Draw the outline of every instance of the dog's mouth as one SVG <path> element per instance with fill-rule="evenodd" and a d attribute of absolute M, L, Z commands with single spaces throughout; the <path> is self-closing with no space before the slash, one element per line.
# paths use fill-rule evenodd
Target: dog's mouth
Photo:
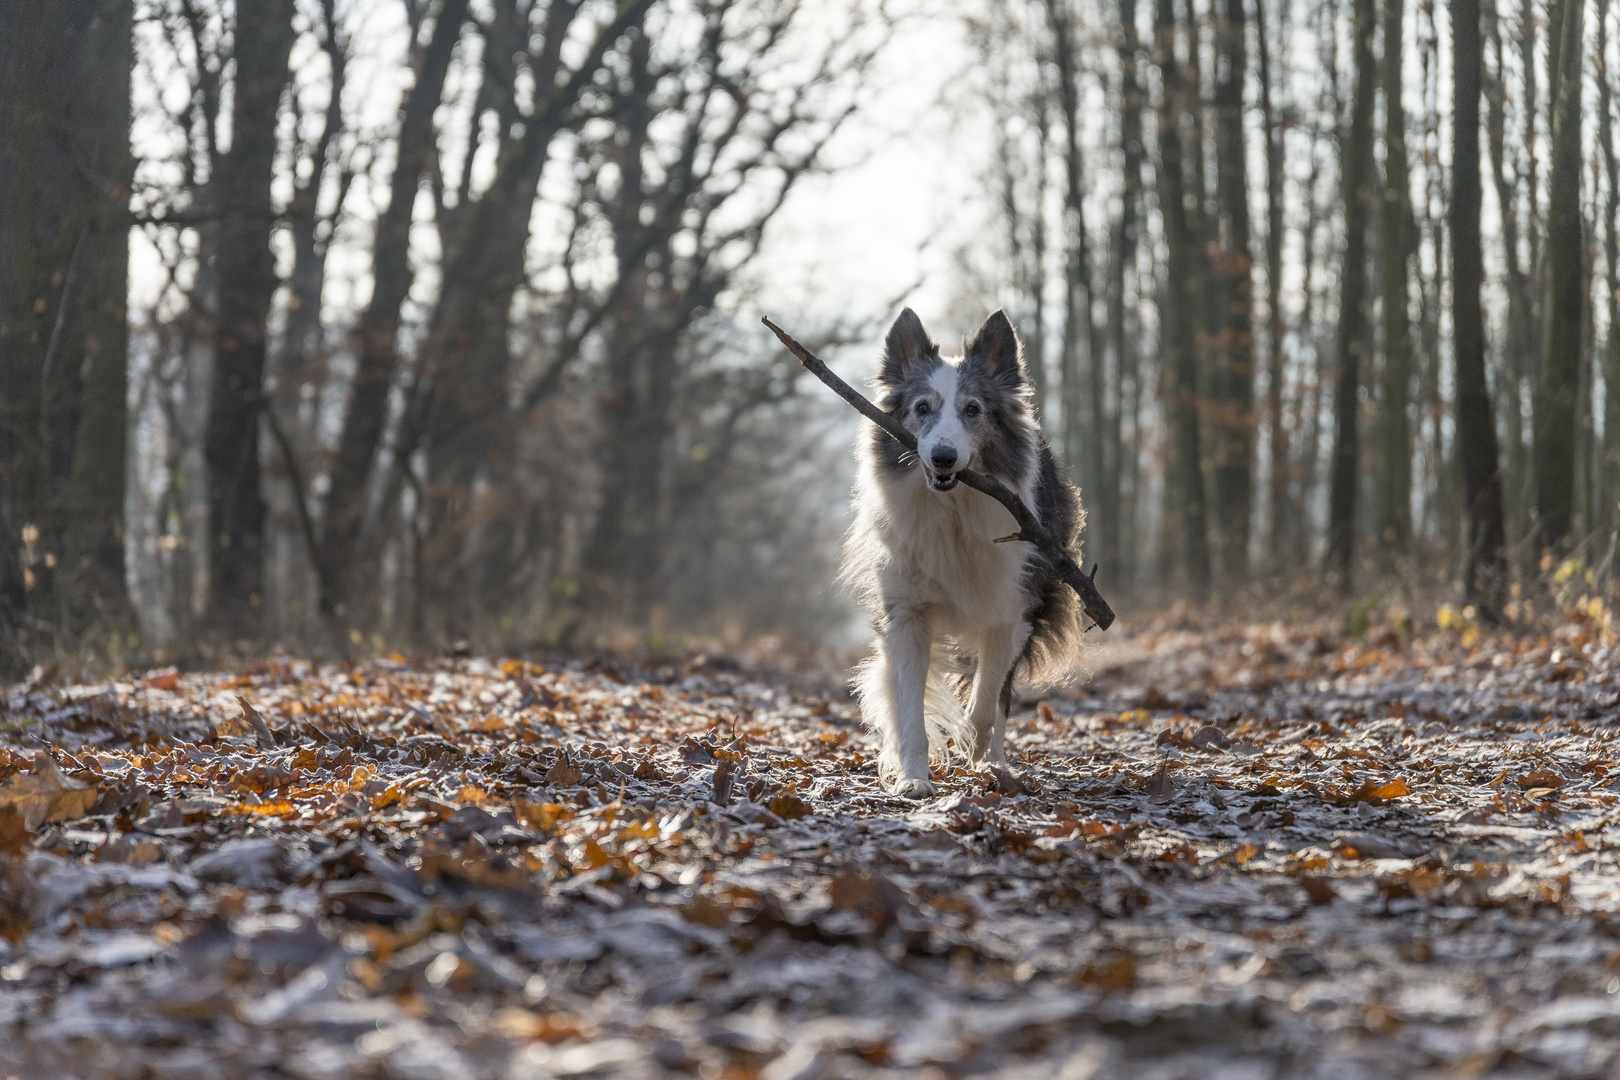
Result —
<path fill-rule="evenodd" d="M 959 484 L 959 476 L 957 472 L 946 474 L 937 474 L 925 467 L 924 472 L 929 487 L 936 492 L 947 492 L 952 490 Z"/>

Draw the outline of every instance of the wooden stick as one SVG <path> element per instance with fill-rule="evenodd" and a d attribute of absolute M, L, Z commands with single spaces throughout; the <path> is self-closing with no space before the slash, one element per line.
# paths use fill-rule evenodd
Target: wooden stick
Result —
<path fill-rule="evenodd" d="M 1033 544 L 1054 567 L 1064 582 L 1075 591 L 1085 612 L 1105 632 L 1115 620 L 1114 612 L 1096 588 L 1092 575 L 1086 574 L 1074 560 L 1060 540 L 1050 533 L 1016 494 L 995 478 L 963 468 L 956 474 L 962 483 L 995 499 L 1014 516 L 1020 531 L 995 542 L 1021 541 Z M 767 317 L 761 320 L 808 370 L 863 415 L 881 428 L 914 454 L 917 450 L 916 440 L 895 418 L 886 413 L 830 370 L 826 363 L 811 353 Z"/>

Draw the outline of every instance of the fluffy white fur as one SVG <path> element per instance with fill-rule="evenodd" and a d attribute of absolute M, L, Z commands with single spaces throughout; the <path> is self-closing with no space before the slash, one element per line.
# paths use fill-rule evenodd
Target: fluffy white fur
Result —
<path fill-rule="evenodd" d="M 846 544 L 844 576 L 857 585 L 877 614 L 877 653 L 857 671 L 855 683 L 864 716 L 881 738 L 880 773 L 898 794 L 921 798 L 935 793 L 929 774 L 930 747 L 944 757 L 948 739 L 970 760 L 1004 761 L 1005 718 L 998 706 L 1002 688 L 1032 632 L 1025 615 L 1029 600 L 1022 586 L 1030 544 L 993 542 L 1018 530 L 1016 521 L 1003 505 L 961 484 L 947 491 L 931 490 L 923 468 L 911 468 L 899 477 L 885 471 L 863 442 L 854 494 L 856 517 Z M 943 399 L 940 421 L 919 441 L 919 456 L 926 462 L 934 445 L 947 442 L 962 455 L 957 468 L 972 468 L 975 448 L 959 423 L 952 426 L 958 359 L 947 359 L 930 381 Z M 965 709 L 953 684 L 953 651 L 977 660 Z M 1034 512 L 1032 469 L 1019 494 Z"/>

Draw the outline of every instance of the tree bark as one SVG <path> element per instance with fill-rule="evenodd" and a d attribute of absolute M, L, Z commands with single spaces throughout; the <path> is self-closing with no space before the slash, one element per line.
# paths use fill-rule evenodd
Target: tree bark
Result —
<path fill-rule="evenodd" d="M 1081 478 L 1084 495 L 1092 501 L 1087 527 L 1114 516 L 1116 509 L 1108 504 L 1103 478 L 1111 470 L 1113 454 L 1104 441 L 1107 409 L 1106 379 L 1100 337 L 1095 319 L 1088 231 L 1084 211 L 1085 178 L 1081 136 L 1080 76 L 1073 13 L 1067 0 L 1046 0 L 1052 29 L 1055 63 L 1065 130 L 1064 157 L 1065 315 L 1062 382 L 1064 462 Z M 1112 565 L 1118 565 L 1118 554 L 1098 544 L 1098 556 Z M 1080 352 L 1085 347 L 1084 385 Z"/>
<path fill-rule="evenodd" d="M 1204 483 L 1200 458 L 1201 444 L 1197 375 L 1197 313 L 1202 281 L 1197 271 L 1191 233 L 1187 219 L 1181 125 L 1188 93 L 1176 53 L 1176 23 L 1173 0 L 1157 0 L 1155 45 L 1164 93 L 1158 123 L 1159 161 L 1156 172 L 1158 201 L 1164 222 L 1167 250 L 1165 302 L 1161 304 L 1161 320 L 1166 326 L 1163 349 L 1163 391 L 1171 438 L 1168 486 L 1179 505 L 1181 561 L 1189 588 L 1198 597 L 1206 593 L 1211 579 Z"/>
<path fill-rule="evenodd" d="M 1453 155 L 1453 188 L 1451 214 L 1457 443 L 1462 475 L 1467 526 L 1464 574 L 1465 595 L 1488 620 L 1499 617 L 1506 590 L 1503 513 L 1499 455 L 1485 373 L 1483 315 L 1480 292 L 1484 274 L 1480 229 L 1481 184 L 1479 139 L 1482 55 L 1479 0 L 1452 0 L 1454 99 Z"/>
<path fill-rule="evenodd" d="M 1334 442 L 1332 451 L 1326 569 L 1337 578 L 1338 588 L 1349 591 L 1352 579 L 1360 456 L 1359 419 L 1362 364 L 1366 354 L 1368 323 L 1365 307 L 1367 276 L 1366 243 L 1372 197 L 1372 124 L 1376 87 L 1373 48 L 1375 13 L 1373 0 L 1353 0 L 1351 26 L 1355 83 L 1349 132 L 1343 151 L 1343 201 L 1345 217 L 1345 251 L 1341 265 L 1340 305 L 1335 352 L 1337 371 L 1334 400 Z"/>
<path fill-rule="evenodd" d="M 1270 514 L 1267 554 L 1272 565 L 1279 565 L 1291 548 L 1289 537 L 1295 523 L 1289 489 L 1290 436 L 1284 420 L 1284 321 L 1281 313 L 1284 179 L 1283 137 L 1273 99 L 1273 84 L 1265 0 L 1255 0 L 1255 28 L 1266 164 L 1266 230 L 1267 316 L 1266 355 L 1267 385 L 1266 410 L 1269 433 L 1268 481 Z"/>
<path fill-rule="evenodd" d="M 341 613 L 365 508 L 366 487 L 387 419 L 389 390 L 397 365 L 401 308 L 413 280 L 408 258 L 413 209 L 423 176 L 432 170 L 437 148 L 432 120 L 441 100 L 451 56 L 466 18 L 467 0 L 444 0 L 413 84 L 400 107 L 397 159 L 390 185 L 390 203 L 377 222 L 372 257 L 372 297 L 361 319 L 357 339 L 358 360 L 352 390 L 330 475 L 318 572 L 321 613 L 329 616 Z"/>
<path fill-rule="evenodd" d="M 0 4 L 0 84 L 0 672 L 11 673 L 39 651 L 69 640 L 96 621 L 126 619 L 122 542 L 124 475 L 127 262 L 132 5 L 121 0 L 76 4 Z"/>
<path fill-rule="evenodd" d="M 1118 398 L 1109 420 L 1107 441 L 1115 448 L 1115 465 L 1107 478 L 1105 503 L 1114 509 L 1096 528 L 1102 550 L 1116 551 L 1119 578 L 1129 581 L 1134 577 L 1136 554 L 1135 534 L 1137 441 L 1135 435 L 1140 371 L 1134 340 L 1128 335 L 1126 303 L 1127 272 L 1135 265 L 1138 249 L 1138 204 L 1141 198 L 1143 158 L 1142 127 L 1142 90 L 1139 79 L 1137 54 L 1140 47 L 1135 0 L 1120 0 L 1117 50 L 1120 69 L 1119 117 L 1122 166 L 1120 211 L 1111 236 L 1108 292 L 1108 327 Z M 1133 438 L 1127 446 L 1122 425 L 1126 416 L 1132 417 Z M 1126 505 L 1126 490 L 1131 496 L 1131 505 Z"/>
<path fill-rule="evenodd" d="M 1559 551 L 1569 542 L 1575 506 L 1577 414 L 1581 368 L 1582 312 L 1582 238 L 1580 195 L 1581 145 L 1581 75 L 1583 0 L 1557 0 L 1549 9 L 1550 38 L 1558 44 L 1549 48 L 1549 69 L 1552 73 L 1552 121 L 1547 238 L 1548 251 L 1542 409 L 1536 427 L 1535 465 L 1539 542 L 1544 546 Z"/>
<path fill-rule="evenodd" d="M 1603 356 L 1605 378 L 1603 458 L 1598 489 L 1601 496 L 1596 525 L 1612 548 L 1616 531 L 1620 526 L 1620 402 L 1620 219 L 1620 155 L 1617 151 L 1612 111 L 1614 97 L 1611 71 L 1603 67 L 1597 75 L 1600 108 L 1598 141 L 1607 185 L 1606 202 L 1602 216 L 1608 308 L 1607 332 Z M 1596 0 L 1597 54 L 1607 56 L 1608 0 Z M 1616 571 L 1611 562 L 1611 575 Z"/>
<path fill-rule="evenodd" d="M 1385 186 L 1380 235 L 1383 356 L 1379 402 L 1379 469 L 1377 529 L 1380 543 L 1388 554 L 1399 556 L 1408 550 L 1411 534 L 1411 434 L 1408 414 L 1411 378 L 1410 297 L 1409 261 L 1412 248 L 1412 218 L 1403 96 L 1405 0 L 1384 0 L 1384 53 L 1381 64 L 1385 111 Z"/>
<path fill-rule="evenodd" d="M 1213 100 L 1217 175 L 1217 209 L 1219 220 L 1211 231 L 1215 251 L 1213 267 L 1219 319 L 1211 329 L 1217 343 L 1214 374 L 1220 397 L 1214 412 L 1211 453 L 1220 572 L 1224 581 L 1239 582 L 1246 578 L 1253 497 L 1254 413 L 1253 271 L 1250 238 L 1247 158 L 1244 131 L 1244 89 L 1247 73 L 1246 24 L 1243 0 L 1226 0 L 1215 21 L 1216 64 Z"/>
<path fill-rule="evenodd" d="M 265 507 L 259 469 L 259 411 L 262 405 L 269 310 L 278 281 L 269 241 L 275 217 L 271 193 L 281 98 L 289 76 L 288 61 L 293 40 L 294 0 L 239 0 L 236 11 L 232 143 L 218 180 L 222 215 L 218 255 L 219 315 L 212 398 L 205 441 L 208 480 L 211 583 L 208 619 L 216 631 L 249 638 L 256 635 L 263 585 Z"/>

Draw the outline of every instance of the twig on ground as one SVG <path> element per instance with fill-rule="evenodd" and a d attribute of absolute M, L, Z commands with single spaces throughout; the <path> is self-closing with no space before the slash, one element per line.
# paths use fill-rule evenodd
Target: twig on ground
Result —
<path fill-rule="evenodd" d="M 956 474 L 962 483 L 997 500 L 1014 516 L 1019 528 L 1018 533 L 995 542 L 1018 540 L 1033 544 L 1054 567 L 1060 576 L 1076 593 L 1086 614 L 1105 632 L 1115 619 L 1114 612 L 1095 586 L 1092 575 L 1086 574 L 1074 560 L 1060 540 L 1051 534 L 1017 495 L 997 479 L 964 468 Z M 830 370 L 827 365 L 774 323 L 768 317 L 761 320 L 800 361 L 803 366 L 863 415 L 881 428 L 914 454 L 917 449 L 916 440 L 903 426 Z"/>

